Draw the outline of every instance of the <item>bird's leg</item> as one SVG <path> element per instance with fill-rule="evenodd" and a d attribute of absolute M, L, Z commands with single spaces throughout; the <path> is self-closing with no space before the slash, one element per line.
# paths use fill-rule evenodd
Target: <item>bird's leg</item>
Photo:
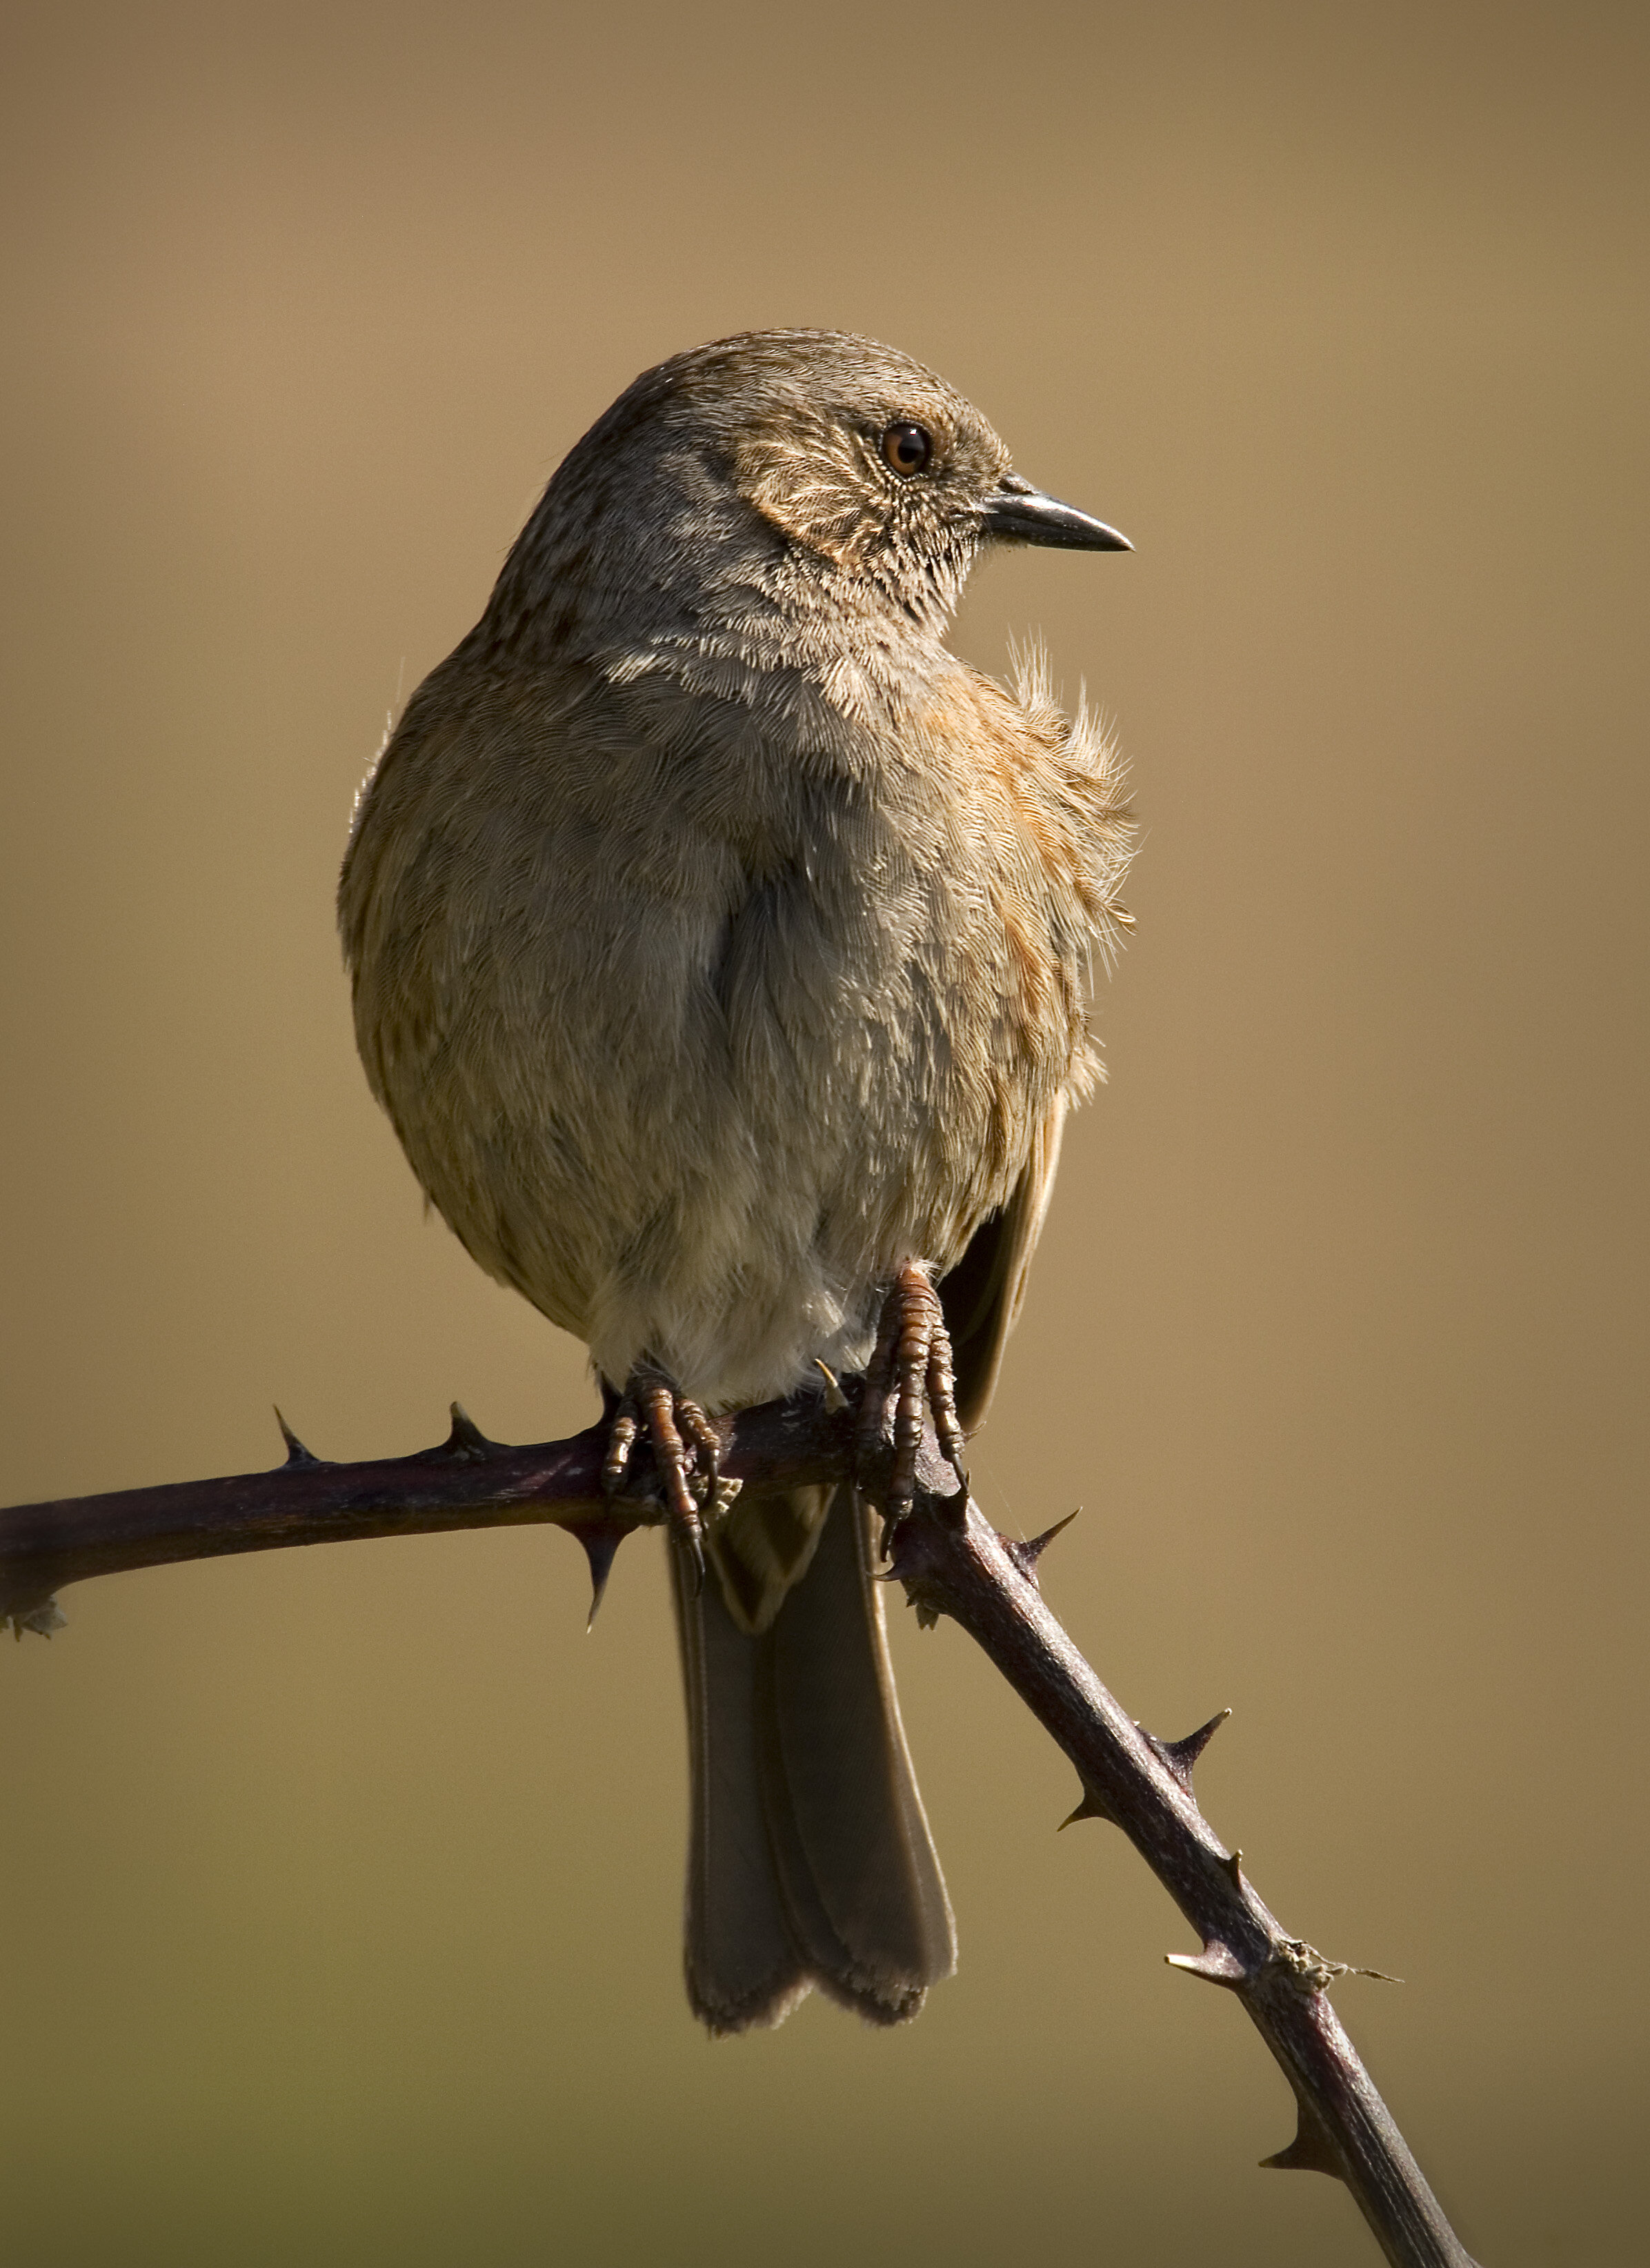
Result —
<path fill-rule="evenodd" d="M 964 1438 L 955 1405 L 952 1347 L 939 1299 L 924 1268 L 909 1262 L 898 1273 L 882 1307 L 875 1350 L 864 1380 L 858 1428 L 858 1458 L 862 1467 L 869 1464 L 880 1439 L 888 1396 L 895 1393 L 894 1455 L 884 1501 L 885 1538 L 911 1510 L 916 1492 L 917 1464 L 925 1417 L 932 1414 L 939 1448 L 967 1490 L 968 1481 L 962 1462 Z"/>
<path fill-rule="evenodd" d="M 663 1490 L 670 1528 L 689 1556 L 697 1584 L 703 1580 L 702 1500 L 714 1513 L 721 1502 L 721 1438 L 701 1404 L 678 1393 L 667 1378 L 656 1369 L 637 1367 L 614 1408 L 602 1475 L 604 1493 L 615 1494 L 622 1488 L 637 1440 L 645 1429 Z"/>

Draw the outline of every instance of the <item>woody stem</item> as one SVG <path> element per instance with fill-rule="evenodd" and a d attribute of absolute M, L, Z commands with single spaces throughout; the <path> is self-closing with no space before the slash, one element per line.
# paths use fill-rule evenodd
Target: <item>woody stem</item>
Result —
<path fill-rule="evenodd" d="M 971 1634 L 1075 1764 L 1085 1792 L 1076 1816 L 1109 1818 L 1124 1831 L 1198 1933 L 1203 1951 L 1175 1963 L 1237 1995 L 1290 2081 L 1300 2110 L 1300 2132 L 1270 2163 L 1330 2172 L 1345 2183 L 1394 2268 L 1472 2268 L 1328 2001 L 1324 1987 L 1339 1968 L 1285 1933 L 1202 1816 L 1191 1791 L 1190 1766 L 1213 1725 L 1176 1744 L 1156 1741 L 1131 1723 L 1042 1603 L 1034 1569 L 1043 1543 L 1014 1544 L 996 1535 L 961 1492 L 930 1427 L 924 1435 L 914 1510 L 893 1535 L 894 1571 L 924 1620 L 946 1612 Z M 488 1441 L 457 1406 L 447 1441 L 407 1458 L 341 1464 L 317 1460 L 288 1432 L 288 1462 L 269 1472 L 0 1509 L 0 1614 L 18 1630 L 51 1628 L 54 1591 L 77 1580 L 134 1568 L 308 1543 L 514 1524 L 559 1523 L 585 1544 L 599 1588 L 622 1535 L 664 1516 L 652 1498 L 608 1494 L 602 1484 L 608 1421 L 564 1441 L 519 1448 Z M 727 1479 L 767 1488 L 839 1482 L 865 1469 L 852 1412 L 811 1395 L 742 1412 L 720 1467 Z"/>
<path fill-rule="evenodd" d="M 1239 1852 L 1227 1852 L 1203 1816 L 1191 1790 L 1190 1762 L 1214 1725 L 1176 1747 L 1155 1740 L 1130 1720 L 1042 1601 L 1035 1576 L 1036 1547 L 1015 1546 L 995 1533 L 970 1501 L 964 1523 L 938 1510 L 944 1496 L 924 1495 L 893 1541 L 894 1570 L 919 1613 L 950 1615 L 974 1638 L 1073 1763 L 1085 1793 L 1075 1816 L 1109 1820 L 1123 1830 L 1200 1937 L 1200 1955 L 1169 1957 L 1173 1964 L 1235 1993 L 1290 2081 L 1298 2105 L 1299 2132 L 1268 2164 L 1330 2173 L 1344 2182 L 1394 2268 L 1473 2268 L 1328 1999 L 1324 1987 L 1340 1968 L 1285 1931 L 1245 1878 Z"/>

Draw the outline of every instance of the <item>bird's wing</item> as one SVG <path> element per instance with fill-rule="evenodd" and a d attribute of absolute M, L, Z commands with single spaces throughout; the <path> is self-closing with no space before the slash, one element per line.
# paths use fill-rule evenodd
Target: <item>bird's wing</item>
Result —
<path fill-rule="evenodd" d="M 958 1413 L 965 1432 L 971 1432 L 983 1418 L 1001 1365 L 1005 1341 L 1019 1312 L 1029 1263 L 1047 1211 L 1068 1104 L 1063 1095 L 1057 1099 L 1037 1130 L 1027 1165 L 1005 1205 L 982 1223 L 958 1263 L 939 1282 L 938 1287 L 953 1345 Z"/>

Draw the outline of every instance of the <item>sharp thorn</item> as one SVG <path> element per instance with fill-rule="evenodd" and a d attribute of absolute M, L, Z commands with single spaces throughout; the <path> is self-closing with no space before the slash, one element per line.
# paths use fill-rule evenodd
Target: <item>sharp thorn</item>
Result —
<path fill-rule="evenodd" d="M 1035 1586 L 1040 1587 L 1037 1564 L 1045 1550 L 1077 1518 L 1079 1508 L 1037 1536 L 1031 1539 L 1017 1539 L 999 1535 L 998 1539 L 1006 1553 L 1020 1573 Z"/>
<path fill-rule="evenodd" d="M 442 1447 L 449 1455 L 477 1460 L 487 1456 L 496 1446 L 479 1429 L 460 1403 L 455 1401 L 451 1404 L 452 1430 Z"/>
<path fill-rule="evenodd" d="M 1167 1746 L 1175 1761 L 1175 1768 L 1189 1777 L 1192 1768 L 1216 1733 L 1233 1713 L 1229 1707 L 1220 1710 L 1204 1724 L 1191 1734 Z"/>
<path fill-rule="evenodd" d="M 1137 1727 L 1158 1757 L 1189 1794 L 1191 1791 L 1191 1776 L 1194 1766 L 1211 1740 L 1233 1712 L 1225 1708 L 1193 1733 L 1175 1742 L 1165 1742 Z"/>
<path fill-rule="evenodd" d="M 1099 1819 L 1113 1824 L 1116 1823 L 1113 1810 L 1093 1791 L 1086 1787 L 1079 1803 L 1066 1818 L 1060 1822 L 1057 1831 L 1063 1831 L 1072 1823 L 1089 1819 Z"/>
<path fill-rule="evenodd" d="M 571 1530 L 586 1554 L 593 1591 L 586 1624 L 587 1633 L 593 1627 L 603 1601 L 617 1550 L 629 1530 L 623 1524 L 610 1521 L 593 1521 L 575 1527 Z"/>
<path fill-rule="evenodd" d="M 1234 1889 L 1242 1890 L 1243 1880 L 1241 1869 L 1242 1852 L 1240 1848 L 1234 1850 L 1221 1862 L 1231 1881 Z"/>
<path fill-rule="evenodd" d="M 285 1467 L 316 1466 L 321 1463 L 294 1432 L 276 1404 L 275 1413 L 287 1451 Z"/>
<path fill-rule="evenodd" d="M 1021 1544 L 1020 1550 L 1034 1565 L 1041 1557 L 1049 1545 L 1075 1521 L 1081 1510 L 1079 1506 L 1037 1536 Z"/>
<path fill-rule="evenodd" d="M 1238 1957 L 1222 1941 L 1212 1940 L 1206 1943 L 1202 1952 L 1197 1955 L 1168 1955 L 1165 1956 L 1167 1963 L 1198 1978 L 1234 1989 L 1248 1981 L 1247 1973 Z"/>
<path fill-rule="evenodd" d="M 1336 2178 L 1344 2178 L 1343 2170 L 1326 2132 L 1319 2120 L 1303 2107 L 1298 2107 L 1298 2125 L 1296 2136 L 1285 2148 L 1259 2161 L 1263 2168 L 1285 2170 L 1315 2170 Z"/>

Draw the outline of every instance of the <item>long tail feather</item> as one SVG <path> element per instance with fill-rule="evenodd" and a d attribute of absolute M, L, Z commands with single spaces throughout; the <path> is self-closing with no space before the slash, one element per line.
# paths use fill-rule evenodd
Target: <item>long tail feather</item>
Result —
<path fill-rule="evenodd" d="M 812 1985 L 880 2024 L 914 2016 L 929 1984 L 951 1972 L 956 1957 L 952 1916 L 900 1723 L 865 1516 L 848 1488 L 836 1491 L 808 1566 L 764 1631 L 751 1636 L 731 1612 L 717 1580 L 697 1593 L 672 1555 L 688 1703 L 693 1793 L 686 1922 L 686 1982 L 694 2009 L 717 2034 L 779 2021 Z M 822 1506 L 814 1492 L 789 1515 L 819 1530 Z"/>

